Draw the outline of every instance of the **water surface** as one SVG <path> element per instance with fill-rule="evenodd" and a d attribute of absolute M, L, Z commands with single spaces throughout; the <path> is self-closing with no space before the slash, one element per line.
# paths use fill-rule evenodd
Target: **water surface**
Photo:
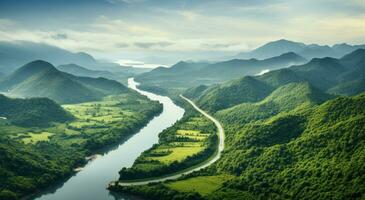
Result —
<path fill-rule="evenodd" d="M 131 167 L 136 158 L 144 151 L 150 148 L 154 144 L 158 142 L 158 134 L 175 123 L 177 120 L 181 119 L 184 113 L 184 110 L 173 103 L 171 99 L 167 97 L 140 90 L 136 88 L 137 84 L 132 77 L 128 81 L 128 87 L 135 90 L 140 93 L 147 96 L 149 99 L 158 101 L 163 104 L 163 112 L 158 116 L 152 119 L 147 125 L 125 142 L 116 147 L 116 148 L 96 157 L 93 161 L 91 161 L 79 172 L 66 181 L 65 183 L 52 191 L 47 191 L 36 199 L 41 200 L 104 200 L 127 199 L 137 199 L 134 197 L 125 195 L 120 196 L 112 195 L 106 188 L 109 182 L 119 178 L 119 170 L 124 167 Z"/>

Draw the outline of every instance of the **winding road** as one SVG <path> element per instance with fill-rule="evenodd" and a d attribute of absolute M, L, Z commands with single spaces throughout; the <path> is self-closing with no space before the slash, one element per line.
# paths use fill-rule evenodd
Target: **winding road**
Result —
<path fill-rule="evenodd" d="M 213 157 L 200 164 L 176 173 L 169 175 L 168 175 L 161 177 L 151 178 L 142 180 L 138 180 L 125 182 L 119 181 L 109 183 L 112 184 L 117 184 L 120 186 L 125 186 L 144 185 L 149 183 L 164 182 L 162 181 L 172 180 L 176 179 L 184 175 L 192 173 L 192 172 L 200 170 L 207 167 L 211 165 L 219 159 L 220 159 L 222 151 L 224 150 L 224 137 L 225 137 L 223 128 L 219 121 L 198 107 L 194 102 L 187 98 L 182 95 L 180 95 L 180 97 L 187 101 L 190 104 L 199 112 L 202 114 L 214 123 L 216 127 L 217 127 L 219 140 L 218 149 Z"/>

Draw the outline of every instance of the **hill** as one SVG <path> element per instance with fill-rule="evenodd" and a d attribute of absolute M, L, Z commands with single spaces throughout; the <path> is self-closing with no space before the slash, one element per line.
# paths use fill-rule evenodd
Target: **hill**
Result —
<path fill-rule="evenodd" d="M 229 82 L 221 85 L 213 86 L 204 91 L 197 102 L 202 108 L 213 112 L 219 110 L 226 108 L 245 102 L 255 102 L 261 100 L 271 93 L 271 91 L 274 89 L 268 85 L 249 76 L 247 76 L 240 79 Z"/>
<path fill-rule="evenodd" d="M 74 103 L 97 100 L 106 95 L 126 92 L 128 88 L 117 82 L 103 78 L 99 78 L 77 77 L 57 70 L 54 66 L 47 62 L 38 60 L 27 64 L 17 70 L 13 73 L 3 79 L 0 83 L 0 90 L 4 91 L 13 96 L 30 97 L 47 97 L 59 103 Z"/>
<path fill-rule="evenodd" d="M 336 44 L 332 46 L 324 45 L 312 44 L 308 45 L 303 43 L 297 42 L 281 39 L 282 40 L 273 41 L 263 45 L 251 51 L 247 52 L 242 52 L 235 56 L 235 58 L 246 59 L 256 58 L 257 59 L 265 59 L 283 54 L 289 52 L 293 52 L 302 56 L 307 59 L 329 57 L 334 57 L 339 58 L 351 52 L 361 48 L 365 48 L 365 44 L 363 45 L 351 45 L 344 43 L 340 44 Z"/>
<path fill-rule="evenodd" d="M 314 105 L 317 105 L 333 97 L 315 88 L 306 82 L 299 82 L 297 83 L 290 83 L 282 86 L 273 91 L 272 93 L 262 100 L 255 103 L 243 103 L 220 111 L 215 114 L 220 118 L 224 118 L 225 121 L 233 122 L 233 121 L 237 124 L 242 124 L 247 123 L 253 120 L 259 120 L 263 119 L 268 118 L 281 112 L 287 112 L 289 111 L 305 109 Z"/>
<path fill-rule="evenodd" d="M 295 64 L 303 64 L 306 60 L 300 56 L 294 53 L 287 53 L 282 55 L 268 59 L 260 60 L 253 59 L 247 60 L 236 59 L 220 62 L 210 64 L 208 63 L 196 63 L 180 62 L 170 68 L 158 68 L 146 73 L 137 76 L 135 79 L 145 85 L 154 86 L 165 88 L 186 88 L 202 84 L 208 85 L 225 81 L 241 77 L 247 75 L 254 75 L 259 73 L 263 70 L 272 70 L 289 66 Z"/>
<path fill-rule="evenodd" d="M 0 95 L 0 117 L 6 117 L 9 122 L 16 125 L 37 127 L 38 126 L 45 126 L 52 122 L 65 122 L 73 119 L 73 117 L 70 113 L 66 112 L 63 108 L 50 99 L 44 98 L 17 99 L 9 98 L 3 95 Z"/>
<path fill-rule="evenodd" d="M 217 116 L 225 128 L 226 136 L 224 153 L 219 161 L 207 169 L 195 173 L 178 180 L 163 183 L 144 186 L 118 187 L 113 189 L 117 191 L 129 192 L 153 199 L 182 199 L 187 198 L 215 200 L 224 199 L 362 199 L 364 192 L 364 186 L 365 170 L 363 162 L 365 153 L 365 142 L 363 134 L 365 125 L 365 112 L 363 108 L 365 104 L 365 93 L 352 97 L 343 97 L 327 100 L 327 95 L 315 89 L 307 83 L 292 83 L 280 87 L 264 100 L 258 103 L 246 103 L 218 112 Z M 207 188 L 207 186 L 214 189 L 196 190 L 196 188 Z M 170 195 L 165 198 L 166 194 Z"/>

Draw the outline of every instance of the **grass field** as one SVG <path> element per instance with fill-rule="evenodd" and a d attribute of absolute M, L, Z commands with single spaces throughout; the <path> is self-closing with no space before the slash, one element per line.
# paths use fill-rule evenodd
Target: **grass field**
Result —
<path fill-rule="evenodd" d="M 29 133 L 25 135 L 26 137 L 22 139 L 21 140 L 26 144 L 30 143 L 34 144 L 41 141 L 49 141 L 49 137 L 53 135 L 53 133 L 46 132 L 42 132 L 40 133 Z"/>
<path fill-rule="evenodd" d="M 200 114 L 194 111 L 190 111 L 191 113 L 183 118 L 183 119 L 171 127 L 162 132 L 159 136 L 159 143 L 155 145 L 150 149 L 142 153 L 137 159 L 131 168 L 127 169 L 126 173 L 130 172 L 133 173 L 138 174 L 138 177 L 153 176 L 151 175 L 169 166 L 189 162 L 190 164 L 192 158 L 200 153 L 204 152 L 208 147 L 208 141 L 211 136 L 215 135 L 216 130 L 213 123 Z M 202 157 L 198 159 L 206 159 Z"/>
<path fill-rule="evenodd" d="M 191 178 L 190 178 L 183 180 L 166 183 L 165 185 L 170 188 L 176 190 L 180 192 L 197 192 L 203 196 L 207 195 L 220 188 L 224 182 L 232 178 L 234 176 L 228 175 L 219 175 L 215 176 L 202 176 Z"/>
<path fill-rule="evenodd" d="M 76 119 L 70 122 L 62 123 L 54 123 L 47 127 L 24 127 L 16 126 L 6 123 L 0 123 L 0 130 L 2 134 L 25 144 L 35 144 L 41 141 L 51 141 L 63 145 L 71 146 L 74 144 L 82 144 L 93 138 L 98 139 L 104 137 L 108 137 L 108 133 L 113 129 L 124 130 L 134 126 L 144 119 L 148 113 L 157 108 L 155 107 L 158 103 L 152 103 L 146 98 L 137 94 L 131 93 L 105 97 L 102 101 L 90 102 L 77 104 L 63 105 L 62 107 L 73 115 Z M 121 132 L 120 134 L 125 134 Z"/>

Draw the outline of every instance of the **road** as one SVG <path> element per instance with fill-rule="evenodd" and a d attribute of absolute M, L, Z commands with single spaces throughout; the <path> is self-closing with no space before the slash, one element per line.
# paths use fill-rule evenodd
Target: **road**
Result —
<path fill-rule="evenodd" d="M 173 180 L 178 178 L 184 175 L 192 173 L 192 172 L 200 170 L 207 167 L 211 165 L 219 159 L 220 159 L 222 151 L 224 150 L 224 130 L 222 126 L 219 121 L 198 107 L 194 102 L 187 98 L 182 95 L 179 96 L 182 98 L 192 105 L 195 109 L 206 117 L 214 123 L 217 128 L 218 132 L 219 142 L 218 146 L 218 150 L 215 154 L 214 157 L 212 157 L 201 164 L 183 171 L 174 173 L 174 174 L 163 176 L 165 177 L 159 177 L 147 179 L 139 181 L 130 181 L 126 182 L 118 181 L 118 185 L 123 186 L 146 185 L 144 184 L 152 183 L 161 182 L 169 180 Z M 115 182 L 110 183 L 115 185 Z"/>

